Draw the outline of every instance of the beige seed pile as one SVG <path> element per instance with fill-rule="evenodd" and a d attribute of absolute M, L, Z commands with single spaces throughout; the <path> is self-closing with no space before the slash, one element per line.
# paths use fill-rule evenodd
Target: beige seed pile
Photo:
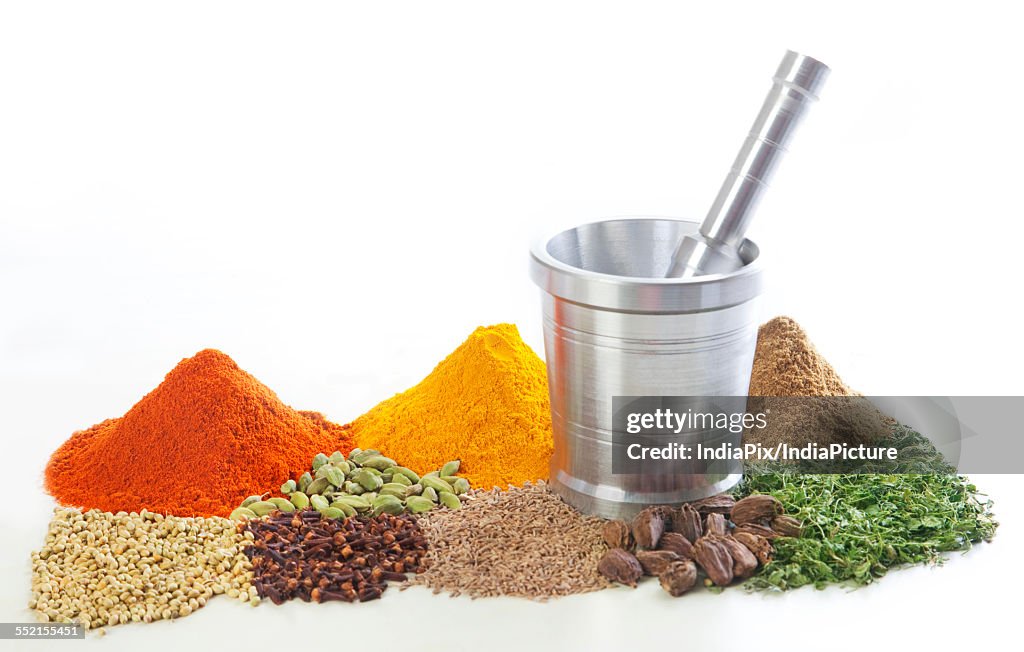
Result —
<path fill-rule="evenodd" d="M 534 485 L 472 492 L 461 510 L 436 510 L 420 516 L 420 525 L 428 537 L 427 571 L 415 577 L 411 584 L 431 587 L 435 593 L 448 592 L 455 596 L 464 594 L 474 597 L 507 595 L 542 600 L 554 597 L 603 589 L 611 584 L 597 572 L 598 562 L 607 549 L 601 535 L 602 519 L 586 517 L 567 505 L 541 482 Z"/>
<path fill-rule="evenodd" d="M 248 538 L 238 532 L 235 522 L 222 518 L 181 518 L 148 512 L 115 514 L 94 510 L 83 513 L 73 509 L 57 508 L 50 524 L 44 547 L 32 555 L 32 597 L 28 605 L 42 622 L 79 622 L 85 629 L 131 622 L 149 622 L 186 616 L 202 606 L 215 594 L 223 594 L 255 604 L 259 601 L 252 579 L 251 564 L 243 553 Z"/>

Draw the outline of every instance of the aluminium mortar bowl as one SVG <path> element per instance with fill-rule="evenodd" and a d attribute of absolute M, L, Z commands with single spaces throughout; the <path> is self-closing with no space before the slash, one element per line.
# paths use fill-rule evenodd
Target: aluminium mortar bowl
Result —
<path fill-rule="evenodd" d="M 697 222 L 660 218 L 621 218 L 581 225 L 542 240 L 532 248 L 530 268 L 533 281 L 542 289 L 543 323 L 554 439 L 549 482 L 555 492 L 581 511 L 609 518 L 628 518 L 650 504 L 678 504 L 714 495 L 732 488 L 742 476 L 742 463 L 725 461 L 691 462 L 678 474 L 617 474 L 612 472 L 612 398 L 616 396 L 746 396 L 757 338 L 756 300 L 762 291 L 763 281 L 756 244 L 746 239 L 739 250 L 745 266 L 732 273 L 679 279 L 663 278 L 680 237 L 698 232 Z"/>

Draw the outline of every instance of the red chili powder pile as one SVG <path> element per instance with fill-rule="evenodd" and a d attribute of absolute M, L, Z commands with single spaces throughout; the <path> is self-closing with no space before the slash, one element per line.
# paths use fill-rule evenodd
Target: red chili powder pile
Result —
<path fill-rule="evenodd" d="M 348 428 L 329 422 L 320 413 L 297 411 L 282 403 L 275 393 L 242 369 L 221 351 L 207 349 L 181 361 L 158 387 L 145 396 L 121 418 L 110 419 L 74 434 L 53 454 L 45 471 L 46 489 L 64 505 L 115 512 L 143 510 L 182 516 L 226 516 L 247 496 L 275 489 L 296 472 L 306 469 L 316 453 L 338 450 L 346 454 L 353 446 Z"/>

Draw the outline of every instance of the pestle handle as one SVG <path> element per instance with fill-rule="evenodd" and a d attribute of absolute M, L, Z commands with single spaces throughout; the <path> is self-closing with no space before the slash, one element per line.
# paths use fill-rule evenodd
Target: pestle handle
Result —
<path fill-rule="evenodd" d="M 817 100 L 818 94 L 828 75 L 829 68 L 818 60 L 788 50 L 773 78 L 773 84 L 750 131 L 739 152 L 729 173 L 703 223 L 700 230 L 705 237 L 718 243 L 733 247 L 739 246 L 760 200 L 783 156 L 795 131 L 811 103 Z"/>
<path fill-rule="evenodd" d="M 810 57 L 788 50 L 773 77 L 773 84 L 700 229 L 704 241 L 703 246 L 681 245 L 674 258 L 668 277 L 680 276 L 697 271 L 702 267 L 700 259 L 707 260 L 706 247 L 735 251 L 742 242 L 755 210 L 796 129 L 810 105 L 814 102 L 829 73 L 828 66 Z"/>

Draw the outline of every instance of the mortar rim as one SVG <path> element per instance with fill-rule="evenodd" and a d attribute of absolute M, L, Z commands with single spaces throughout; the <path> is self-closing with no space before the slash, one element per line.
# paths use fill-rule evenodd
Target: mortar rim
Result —
<path fill-rule="evenodd" d="M 602 223 L 647 221 L 656 222 L 676 222 L 699 225 L 696 221 L 672 217 L 648 216 L 613 216 L 548 233 L 533 242 L 530 252 L 530 275 L 535 284 L 549 294 L 572 302 L 624 312 L 682 313 L 719 309 L 741 304 L 759 296 L 763 286 L 763 269 L 760 263 L 760 250 L 754 241 L 745 238 L 744 245 L 753 248 L 755 255 L 753 260 L 735 272 L 685 278 L 636 277 L 616 275 L 579 268 L 555 258 L 547 249 L 551 241 L 565 233 Z"/>

